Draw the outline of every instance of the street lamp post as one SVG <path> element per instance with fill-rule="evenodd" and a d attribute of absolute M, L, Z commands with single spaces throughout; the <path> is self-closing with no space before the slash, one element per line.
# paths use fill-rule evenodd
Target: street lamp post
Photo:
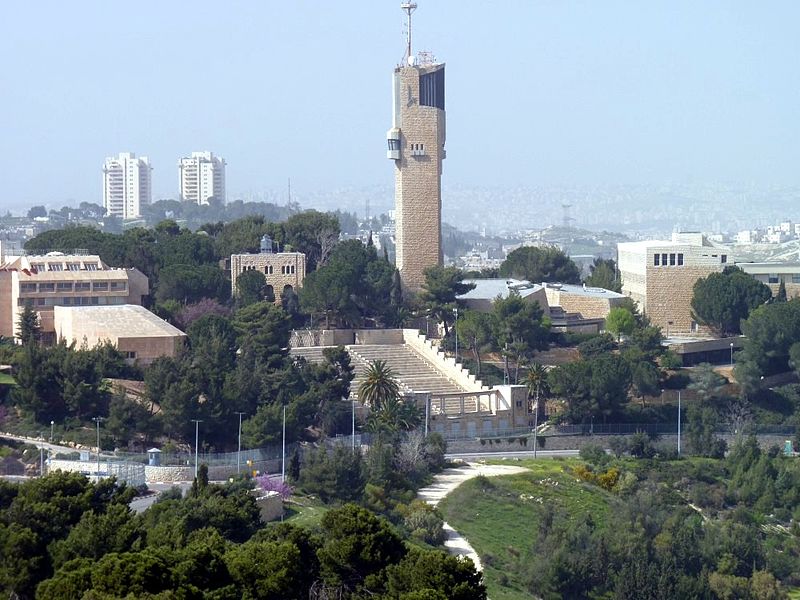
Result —
<path fill-rule="evenodd" d="M 282 450 L 281 473 L 281 479 L 282 483 L 285 482 L 285 466 L 286 444 L 286 406 L 284 403 L 283 408 L 283 413 L 282 436 Z"/>
<path fill-rule="evenodd" d="M 458 334 L 457 330 L 458 312 L 458 307 L 456 306 L 453 310 L 455 316 L 454 327 L 453 325 L 455 336 L 455 355 L 456 363 L 458 363 L 458 356 L 459 358 L 458 349 Z"/>
<path fill-rule="evenodd" d="M 241 445 L 242 415 L 247 414 L 243 412 L 237 412 L 239 417 L 238 432 L 238 437 L 237 460 L 237 476 L 240 472 Z"/>
<path fill-rule="evenodd" d="M 537 437 L 538 433 L 538 429 L 539 395 L 540 383 L 537 381 L 536 390 L 534 408 L 534 434 L 533 438 L 534 452 L 534 459 L 538 458 L 537 457 L 538 440 Z"/>
<path fill-rule="evenodd" d="M 198 474 L 198 456 L 199 434 L 199 423 L 203 421 L 195 418 L 190 421 L 195 422 L 196 426 L 195 452 L 194 478 L 197 480 Z"/>
<path fill-rule="evenodd" d="M 96 425 L 97 452 L 97 464 L 96 477 L 99 482 L 100 472 L 100 422 L 104 419 L 101 417 L 95 417 L 91 420 L 95 421 Z"/>
<path fill-rule="evenodd" d="M 681 453 L 681 392 L 679 389 L 677 393 L 678 397 L 678 407 L 677 430 L 677 452 L 679 456 Z"/>
<path fill-rule="evenodd" d="M 51 427 L 50 440 L 48 440 L 52 443 L 54 439 L 54 420 L 51 420 L 50 423 Z"/>
<path fill-rule="evenodd" d="M 351 414 L 352 422 L 351 441 L 352 451 L 355 452 L 355 411 L 356 401 L 352 399 L 351 404 Z"/>
<path fill-rule="evenodd" d="M 734 343 L 732 342 L 729 344 L 730 348 L 730 365 L 733 366 L 733 361 Z"/>

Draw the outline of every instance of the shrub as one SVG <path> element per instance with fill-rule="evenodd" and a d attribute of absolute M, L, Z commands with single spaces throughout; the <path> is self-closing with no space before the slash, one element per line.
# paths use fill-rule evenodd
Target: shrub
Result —
<path fill-rule="evenodd" d="M 591 464 L 602 468 L 609 462 L 610 458 L 603 448 L 598 444 L 587 444 L 580 449 L 579 454 L 581 459 Z"/>
<path fill-rule="evenodd" d="M 276 476 L 266 474 L 256 478 L 257 484 L 264 492 L 277 492 L 284 501 L 290 498 L 294 491 L 292 487 L 277 476 Z"/>

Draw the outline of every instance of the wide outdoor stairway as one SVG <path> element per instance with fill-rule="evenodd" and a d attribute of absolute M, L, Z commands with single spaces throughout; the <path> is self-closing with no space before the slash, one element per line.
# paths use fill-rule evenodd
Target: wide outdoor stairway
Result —
<path fill-rule="evenodd" d="M 351 385 L 351 398 L 357 398 L 357 391 L 371 362 L 375 360 L 383 360 L 394 373 L 402 392 L 430 392 L 435 395 L 439 394 L 462 393 L 466 390 L 450 379 L 441 371 L 406 344 L 399 345 L 352 345 L 346 347 L 351 357 L 351 363 L 355 371 L 355 377 Z M 305 347 L 291 349 L 292 356 L 302 356 L 310 362 L 321 362 L 323 358 L 323 347 Z"/>

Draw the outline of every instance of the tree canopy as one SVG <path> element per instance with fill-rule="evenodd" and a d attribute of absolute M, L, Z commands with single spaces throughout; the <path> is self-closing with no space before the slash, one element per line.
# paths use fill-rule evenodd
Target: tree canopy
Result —
<path fill-rule="evenodd" d="M 747 318 L 752 310 L 769 301 L 773 297 L 769 287 L 750 276 L 737 267 L 728 265 L 722 273 L 712 273 L 708 277 L 699 279 L 694 286 L 691 304 L 694 317 L 698 322 L 707 326 L 720 336 L 733 335 L 741 333 L 741 321 Z"/>
<path fill-rule="evenodd" d="M 580 283 L 580 271 L 575 263 L 560 249 L 553 247 L 540 247 L 524 246 L 509 253 L 506 259 L 500 266 L 500 275 L 506 277 L 513 277 L 530 281 L 534 283 L 549 282 L 558 282 L 570 284 Z"/>

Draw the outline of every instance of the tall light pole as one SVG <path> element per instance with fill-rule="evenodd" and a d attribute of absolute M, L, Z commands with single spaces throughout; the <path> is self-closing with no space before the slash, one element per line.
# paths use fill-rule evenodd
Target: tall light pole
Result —
<path fill-rule="evenodd" d="M 351 405 L 352 411 L 351 410 L 352 423 L 351 444 L 353 453 L 355 450 L 355 412 L 356 400 L 351 400 L 352 407 Z"/>
<path fill-rule="evenodd" d="M 54 439 L 54 420 L 51 420 L 50 423 L 51 427 L 50 440 L 48 440 L 52 443 Z"/>
<path fill-rule="evenodd" d="M 190 421 L 195 422 L 196 426 L 195 452 L 194 478 L 197 480 L 198 474 L 198 456 L 199 434 L 199 423 L 203 421 L 195 418 Z"/>
<path fill-rule="evenodd" d="M 285 466 L 286 444 L 286 406 L 284 403 L 283 408 L 283 413 L 282 436 L 282 449 L 281 472 L 281 481 L 285 483 Z"/>
<path fill-rule="evenodd" d="M 240 472 L 241 445 L 242 415 L 247 414 L 243 412 L 237 412 L 234 414 L 238 414 L 239 418 L 238 431 L 238 438 L 237 461 L 237 476 Z"/>
<path fill-rule="evenodd" d="M 681 453 L 681 392 L 682 391 L 678 390 L 678 407 L 677 430 L 677 452 L 679 456 Z"/>
<path fill-rule="evenodd" d="M 456 306 L 453 310 L 455 317 L 453 329 L 455 334 L 455 355 L 456 363 L 458 363 L 458 334 L 457 330 L 458 312 L 458 307 Z"/>
<path fill-rule="evenodd" d="M 734 343 L 732 342 L 729 344 L 730 348 L 730 365 L 733 366 L 734 360 L 733 362 Z"/>
<path fill-rule="evenodd" d="M 98 416 L 92 419 L 96 424 L 97 453 L 97 466 L 96 473 L 97 481 L 99 481 L 100 473 L 100 422 L 104 419 Z"/>
<path fill-rule="evenodd" d="M 537 453 L 538 441 L 537 437 L 538 433 L 538 410 L 539 394 L 540 384 L 541 383 L 537 382 L 536 388 L 534 408 L 534 436 L 533 440 L 534 444 L 534 459 L 538 458 L 537 457 Z"/>

